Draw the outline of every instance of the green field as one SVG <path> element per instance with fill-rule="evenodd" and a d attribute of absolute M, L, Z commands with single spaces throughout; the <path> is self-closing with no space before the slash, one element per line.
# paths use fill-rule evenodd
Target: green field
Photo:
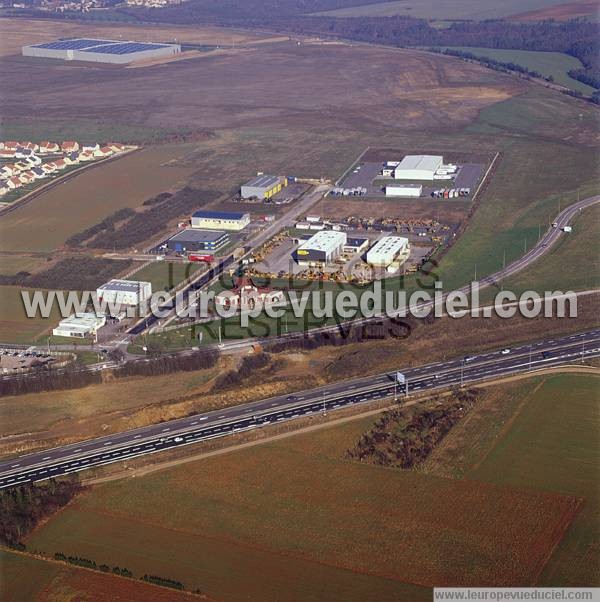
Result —
<path fill-rule="evenodd" d="M 204 266 L 198 263 L 180 263 L 162 261 L 160 262 L 153 262 L 130 275 L 129 279 L 140 281 L 146 281 L 151 282 L 153 292 L 161 290 L 170 290 L 184 280 L 189 278 L 199 269 Z"/>
<path fill-rule="evenodd" d="M 450 47 L 450 49 L 471 53 L 479 57 L 490 58 L 501 62 L 518 64 L 531 71 L 536 71 L 545 77 L 552 76 L 555 82 L 570 89 L 579 91 L 586 96 L 594 93 L 594 88 L 570 77 L 568 71 L 582 68 L 581 62 L 576 58 L 566 54 L 557 52 L 548 52 L 472 47 Z"/>
<path fill-rule="evenodd" d="M 600 448 L 598 433 L 600 426 L 600 380 L 598 376 L 564 374 L 505 385 L 496 391 L 495 403 L 477 408 L 449 436 L 428 461 L 425 469 L 434 474 L 444 474 L 502 485 L 522 487 L 571 495 L 584 499 L 583 505 L 546 566 L 540 580 L 541 585 L 598 586 L 598 547 L 600 543 L 600 488 L 598 479 Z"/>
<path fill-rule="evenodd" d="M 401 15 L 434 20 L 478 20 L 503 18 L 515 14 L 551 6 L 558 4 L 562 4 L 565 0 L 508 0 L 504 2 L 483 2 L 479 0 L 451 0 L 441 3 L 437 0 L 392 0 L 388 2 L 381 2 L 325 11 L 313 14 L 335 17 L 381 17 Z"/>

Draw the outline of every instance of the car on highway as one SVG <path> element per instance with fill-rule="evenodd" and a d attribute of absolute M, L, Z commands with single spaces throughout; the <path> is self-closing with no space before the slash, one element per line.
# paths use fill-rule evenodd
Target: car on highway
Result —
<path fill-rule="evenodd" d="M 294 401 L 298 399 L 297 396 L 293 395 L 288 395 L 286 398 L 287 401 Z"/>
<path fill-rule="evenodd" d="M 174 442 L 176 443 L 180 443 L 184 441 L 183 437 L 179 436 L 178 436 L 174 438 Z"/>
<path fill-rule="evenodd" d="M 511 353 L 511 349 L 509 348 L 503 348 L 501 352 L 502 355 L 506 355 Z"/>
<path fill-rule="evenodd" d="M 477 358 L 475 357 L 477 356 L 468 355 L 464 357 L 464 361 L 466 362 L 470 362 Z"/>

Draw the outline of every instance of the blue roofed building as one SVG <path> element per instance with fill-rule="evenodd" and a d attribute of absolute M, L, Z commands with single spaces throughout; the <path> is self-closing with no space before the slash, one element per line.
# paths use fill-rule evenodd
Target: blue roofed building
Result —
<path fill-rule="evenodd" d="M 192 216 L 191 221 L 192 228 L 196 228 L 214 230 L 220 230 L 239 231 L 244 229 L 250 222 L 250 213 L 204 210 L 196 211 Z"/>
<path fill-rule="evenodd" d="M 172 44 L 130 41 L 121 41 L 87 38 L 72 38 L 31 45 L 23 46 L 22 51 L 23 56 L 92 62 L 126 64 L 143 60 L 148 60 L 158 58 L 165 58 L 181 52 L 181 46 L 177 44 Z"/>

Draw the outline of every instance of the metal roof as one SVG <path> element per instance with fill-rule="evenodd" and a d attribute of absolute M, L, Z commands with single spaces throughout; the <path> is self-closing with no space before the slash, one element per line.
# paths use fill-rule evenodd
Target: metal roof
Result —
<path fill-rule="evenodd" d="M 327 252 L 331 252 L 340 245 L 346 244 L 347 237 L 345 232 L 329 230 L 320 230 L 308 240 L 300 244 L 298 248 L 301 249 Z"/>
<path fill-rule="evenodd" d="M 205 210 L 199 210 L 194 213 L 191 217 L 200 218 L 212 219 L 235 220 L 240 220 L 245 218 L 248 214 L 243 213 L 239 212 L 215 211 Z"/>
<path fill-rule="evenodd" d="M 169 239 L 169 242 L 173 241 L 180 242 L 215 242 L 228 235 L 225 231 L 215 230 L 208 230 L 188 228 L 179 232 Z"/>
<path fill-rule="evenodd" d="M 368 251 L 369 255 L 374 254 L 383 254 L 394 253 L 402 249 L 408 245 L 409 241 L 406 237 L 386 236 L 382 238 Z"/>
<path fill-rule="evenodd" d="M 414 169 L 435 171 L 443 162 L 443 156 L 425 155 L 407 155 L 402 160 L 396 169 L 401 171 L 404 170 L 410 170 Z"/>
<path fill-rule="evenodd" d="M 145 285 L 150 283 L 144 281 L 140 281 L 120 280 L 114 279 L 98 287 L 98 290 L 113 290 L 120 291 L 139 292 L 141 286 Z"/>
<path fill-rule="evenodd" d="M 279 177 L 270 175 L 263 174 L 258 176 L 247 182 L 242 186 L 247 187 L 255 187 L 269 189 L 278 184 L 280 180 Z"/>

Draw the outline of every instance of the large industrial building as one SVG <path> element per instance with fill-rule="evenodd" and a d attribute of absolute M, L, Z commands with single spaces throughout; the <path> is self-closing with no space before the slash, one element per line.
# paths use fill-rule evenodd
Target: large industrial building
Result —
<path fill-rule="evenodd" d="M 421 180 L 432 181 L 436 172 L 443 164 L 443 157 L 432 155 L 407 155 L 402 160 L 394 169 L 394 179 L 401 180 Z"/>
<path fill-rule="evenodd" d="M 170 57 L 181 52 L 181 46 L 177 44 L 152 43 L 129 41 L 121 41 L 87 38 L 74 38 L 70 39 L 62 39 L 50 42 L 21 47 L 23 56 L 58 59 L 69 61 L 99 62 L 103 63 L 124 64 L 150 59 Z"/>
<path fill-rule="evenodd" d="M 342 254 L 347 241 L 347 237 L 345 232 L 330 230 L 321 230 L 307 240 L 300 244 L 296 252 L 296 256 L 298 264 L 303 265 L 313 265 L 318 264 L 322 265 L 331 263 Z"/>
<path fill-rule="evenodd" d="M 261 174 L 241 186 L 241 197 L 247 199 L 255 197 L 262 199 L 269 199 L 280 191 L 282 187 L 282 179 L 276 176 Z M 287 185 L 287 179 L 284 179 L 284 185 Z"/>
<path fill-rule="evenodd" d="M 420 185 L 404 184 L 406 185 L 398 184 L 399 185 L 387 186 L 385 188 L 385 196 L 400 197 L 417 198 L 421 196 L 422 192 L 422 186 Z"/>
<path fill-rule="evenodd" d="M 60 321 L 56 328 L 52 331 L 54 336 L 84 338 L 91 335 L 95 336 L 98 329 L 105 325 L 106 321 L 106 315 L 98 316 L 94 313 L 86 312 L 78 315 L 74 314 L 67 318 Z"/>
<path fill-rule="evenodd" d="M 150 298 L 152 294 L 151 282 L 112 279 L 97 289 L 97 297 L 100 302 L 128 305 L 140 305 Z"/>
<path fill-rule="evenodd" d="M 245 213 L 218 211 L 201 210 L 196 212 L 192 215 L 191 224 L 193 228 L 218 230 L 239 231 L 245 228 L 250 222 L 250 215 Z"/>
<path fill-rule="evenodd" d="M 225 231 L 188 228 L 179 232 L 167 241 L 167 248 L 175 252 L 218 251 L 229 242 L 229 235 Z"/>
<path fill-rule="evenodd" d="M 407 238 L 394 236 L 385 236 L 378 241 L 366 254 L 366 261 L 373 266 L 378 267 L 387 267 L 394 263 L 399 263 L 405 261 L 408 257 L 410 252 L 409 241 Z"/>

